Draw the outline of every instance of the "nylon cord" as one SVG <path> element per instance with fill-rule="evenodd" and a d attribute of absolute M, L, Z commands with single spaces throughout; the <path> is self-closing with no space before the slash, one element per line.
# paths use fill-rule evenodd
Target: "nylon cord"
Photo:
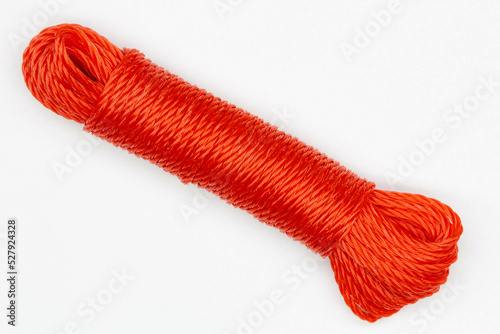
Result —
<path fill-rule="evenodd" d="M 183 183 L 193 183 L 210 191 L 234 206 L 245 210 L 261 221 L 280 230 L 324 257 L 328 257 L 344 300 L 356 315 L 365 320 L 372 322 L 397 312 L 401 307 L 437 292 L 448 276 L 450 265 L 457 260 L 457 243 L 462 232 L 461 218 L 446 205 L 434 199 L 420 195 L 377 190 L 374 184 L 359 177 L 322 153 L 251 114 L 187 82 L 154 64 L 135 49 L 120 49 L 92 30 L 75 24 L 63 24 L 45 29 L 31 41 L 23 56 L 23 72 L 28 89 L 43 105 L 64 117 L 83 124 L 85 130 L 155 164 L 178 177 Z"/>

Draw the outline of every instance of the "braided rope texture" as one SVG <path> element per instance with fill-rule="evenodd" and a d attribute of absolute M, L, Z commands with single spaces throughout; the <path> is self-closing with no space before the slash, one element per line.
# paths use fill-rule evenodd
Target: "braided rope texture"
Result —
<path fill-rule="evenodd" d="M 83 124 L 85 130 L 155 164 L 178 177 L 183 183 L 193 183 L 214 193 L 236 207 L 244 209 L 261 221 L 280 230 L 324 257 L 328 257 L 344 300 L 356 315 L 370 322 L 392 315 L 405 305 L 431 295 L 446 281 L 450 265 L 457 260 L 457 243 L 462 232 L 461 218 L 445 204 L 421 195 L 376 190 L 374 184 L 359 177 L 322 153 L 247 112 L 218 98 L 154 64 L 135 49 L 120 49 L 92 30 L 76 24 L 64 24 L 47 28 L 33 38 L 23 55 L 23 73 L 27 87 L 42 104 L 61 116 Z"/>

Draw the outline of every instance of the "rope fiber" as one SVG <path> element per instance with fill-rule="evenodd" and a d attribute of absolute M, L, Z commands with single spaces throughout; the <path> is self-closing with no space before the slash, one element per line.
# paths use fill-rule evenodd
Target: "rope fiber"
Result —
<path fill-rule="evenodd" d="M 436 200 L 420 195 L 377 190 L 374 184 L 361 178 L 310 146 L 243 110 L 187 82 L 154 64 L 135 49 L 120 49 L 92 30 L 75 24 L 63 24 L 47 28 L 33 38 L 24 53 L 22 69 L 27 87 L 42 104 L 65 118 L 84 124 L 85 130 L 155 164 L 178 177 L 183 183 L 193 183 L 212 192 L 229 203 L 250 213 L 262 222 L 275 227 L 324 257 L 328 257 L 344 300 L 357 316 L 371 322 L 389 316 L 405 305 L 431 295 L 446 281 L 450 265 L 457 260 L 457 243 L 462 231 L 461 219 L 448 206 Z"/>

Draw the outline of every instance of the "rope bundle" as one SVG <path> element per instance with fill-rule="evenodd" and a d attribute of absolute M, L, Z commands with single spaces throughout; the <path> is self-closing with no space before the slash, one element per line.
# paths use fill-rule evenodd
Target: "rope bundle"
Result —
<path fill-rule="evenodd" d="M 448 276 L 450 266 L 457 258 L 457 242 L 462 232 L 461 220 L 447 205 L 426 196 L 376 190 L 374 184 L 361 178 L 318 151 L 256 117 L 196 87 L 155 65 L 136 50 L 118 48 L 92 30 L 75 24 L 63 24 L 45 29 L 31 41 L 23 56 L 23 72 L 28 88 L 43 105 L 64 117 L 84 124 L 84 129 L 155 164 L 178 177 L 183 183 L 193 183 L 214 193 L 234 206 L 244 209 L 266 224 L 273 226 L 330 260 L 338 285 L 346 303 L 360 318 L 372 322 L 397 312 L 401 307 L 437 292 Z"/>

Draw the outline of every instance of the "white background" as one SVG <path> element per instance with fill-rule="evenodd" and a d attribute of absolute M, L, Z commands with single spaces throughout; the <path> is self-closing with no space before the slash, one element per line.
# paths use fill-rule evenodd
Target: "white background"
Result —
<path fill-rule="evenodd" d="M 0 147 L 0 261 L 5 269 L 5 228 L 8 217 L 18 218 L 20 263 L 18 328 L 6 326 L 6 280 L 0 282 L 0 333 L 237 333 L 237 327 L 259 311 L 255 303 L 268 299 L 274 290 L 282 291 L 286 299 L 247 333 L 499 333 L 499 250 L 500 86 L 496 86 L 465 118 L 453 110 L 455 104 L 474 103 L 476 90 L 487 92 L 480 81 L 500 79 L 500 1 L 404 1 L 382 28 L 372 14 L 389 8 L 389 1 L 306 1 L 222 0 L 233 7 L 219 17 L 212 0 L 186 1 L 78 0 L 54 2 L 49 7 L 33 1 L 3 1 L 0 20 L 0 90 L 1 94 Z M 96 145 L 59 180 L 52 166 L 65 163 L 70 151 L 90 147 L 81 127 L 45 109 L 26 89 L 21 72 L 22 52 L 30 39 L 43 27 L 66 22 L 88 25 L 120 47 L 137 48 L 161 66 L 279 126 L 341 162 L 382 189 L 421 193 L 449 204 L 461 216 L 465 231 L 459 243 L 459 259 L 451 268 L 449 281 L 438 294 L 403 308 L 399 313 L 373 324 L 358 319 L 344 303 L 327 260 L 315 258 L 307 248 L 218 199 L 208 198 L 152 165 L 106 143 Z M 428 140 L 436 129 L 441 129 L 446 139 L 423 156 L 416 142 Z M 114 273 L 124 271 L 133 278 L 114 295 L 107 290 Z M 111 297 L 92 318 L 88 298 Z M 399 175 L 400 161 L 412 158 L 417 166 Z M 370 29 L 370 43 L 361 44 L 356 30 Z M 341 46 L 359 45 L 353 57 L 346 57 Z M 295 267 L 313 269 L 302 277 L 291 271 Z M 390 172 L 400 176 L 395 185 L 385 176 Z M 186 219 L 182 210 L 194 213 Z"/>

